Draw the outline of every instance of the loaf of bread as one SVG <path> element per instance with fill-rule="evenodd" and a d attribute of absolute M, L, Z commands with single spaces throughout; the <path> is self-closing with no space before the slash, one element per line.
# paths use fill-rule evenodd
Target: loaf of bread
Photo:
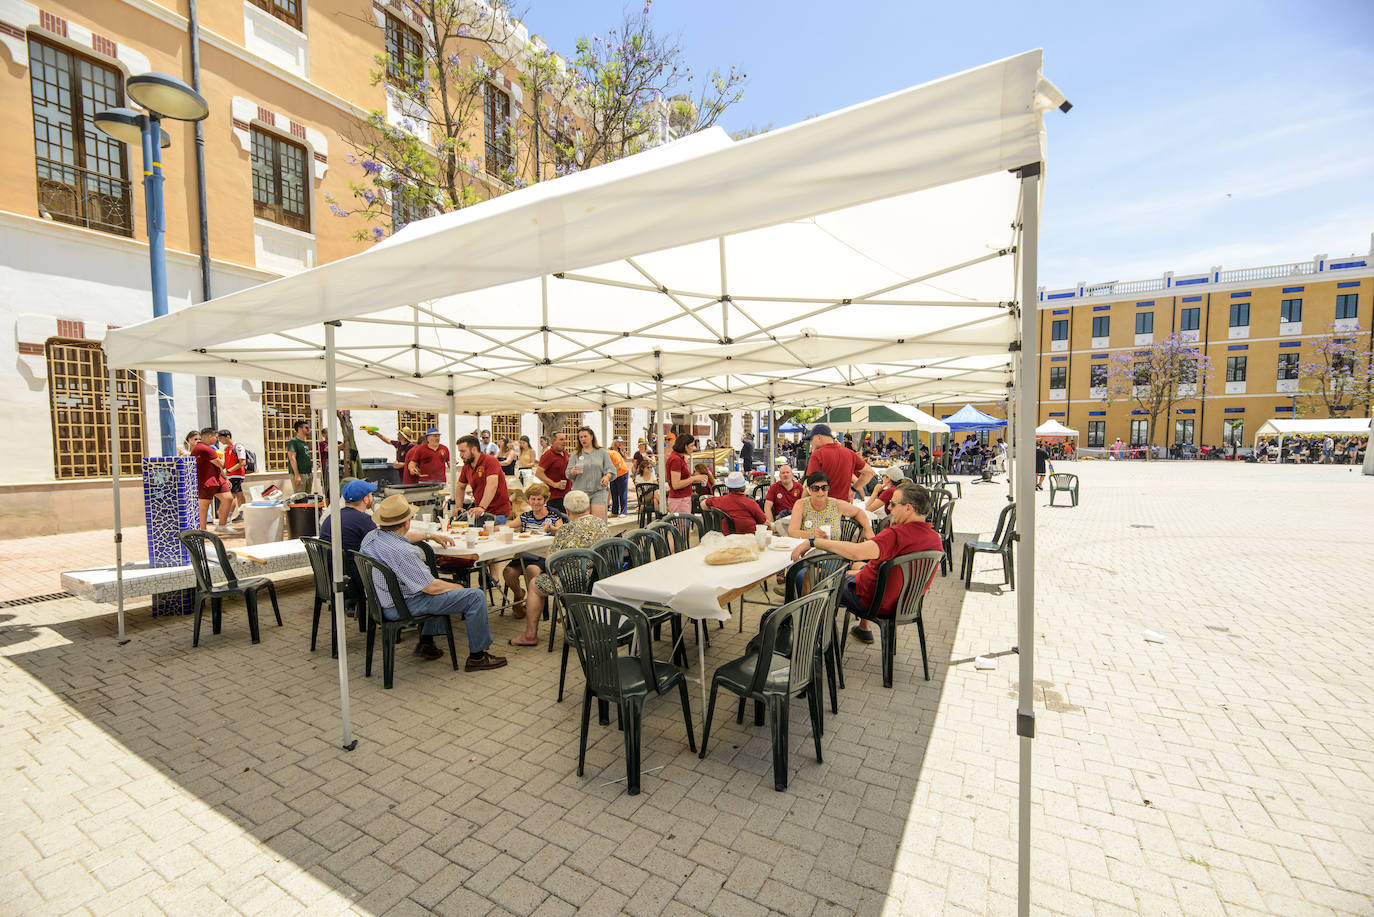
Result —
<path fill-rule="evenodd" d="M 757 551 L 744 546 L 734 546 L 715 550 L 705 556 L 705 563 L 712 565 L 723 565 L 752 562 L 758 558 Z"/>

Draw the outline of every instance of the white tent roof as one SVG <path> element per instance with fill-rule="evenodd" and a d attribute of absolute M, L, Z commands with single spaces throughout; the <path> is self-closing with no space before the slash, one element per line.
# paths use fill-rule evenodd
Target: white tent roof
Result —
<path fill-rule="evenodd" d="M 1042 115 L 1064 99 L 1040 74 L 1041 52 L 1033 51 L 737 143 L 718 130 L 416 223 L 366 252 L 110 333 L 104 345 L 112 365 L 203 374 L 217 361 L 220 374 L 320 384 L 324 377 L 322 323 L 336 319 L 340 386 L 420 393 L 456 391 L 460 410 L 573 409 L 652 404 L 656 353 L 660 353 L 667 405 L 707 408 L 760 407 L 772 392 L 779 407 L 1006 397 L 1015 292 L 1013 223 L 1017 220 L 1018 179 L 1008 171 L 1043 159 Z"/>
<path fill-rule="evenodd" d="M 1258 429 L 1256 436 L 1273 435 L 1369 435 L 1371 428 L 1370 420 L 1366 418 L 1347 418 L 1303 419 L 1293 420 L 1276 418 L 1268 421 Z"/>
<path fill-rule="evenodd" d="M 922 432 L 945 433 L 951 432 L 948 424 L 911 405 L 891 403 L 885 403 L 852 407 L 847 420 L 836 420 L 825 416 L 821 420 L 836 432 L 871 430 L 913 430 Z M 894 420 L 892 414 L 902 418 Z M 884 411 L 873 411 L 879 407 Z"/>
<path fill-rule="evenodd" d="M 1075 437 L 1079 436 L 1078 431 L 1066 426 L 1056 419 L 1052 418 L 1036 428 L 1034 433 L 1038 437 Z"/>

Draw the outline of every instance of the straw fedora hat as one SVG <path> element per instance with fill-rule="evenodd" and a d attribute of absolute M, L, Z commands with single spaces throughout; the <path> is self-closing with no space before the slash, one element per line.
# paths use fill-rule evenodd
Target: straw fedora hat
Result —
<path fill-rule="evenodd" d="M 379 527 L 389 527 L 399 525 L 409 520 L 416 511 L 416 507 L 410 503 L 403 495 L 394 494 L 385 498 L 376 508 L 373 513 L 375 521 Z"/>

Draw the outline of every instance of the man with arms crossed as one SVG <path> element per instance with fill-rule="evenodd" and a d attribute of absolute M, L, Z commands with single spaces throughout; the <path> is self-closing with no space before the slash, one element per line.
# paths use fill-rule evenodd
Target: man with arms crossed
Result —
<path fill-rule="evenodd" d="M 551 489 L 547 505 L 561 514 L 565 514 L 564 500 L 569 488 L 567 477 L 568 457 L 565 434 L 560 431 L 554 434 L 550 447 L 542 454 L 535 469 L 535 477 Z"/>
<path fill-rule="evenodd" d="M 831 489 L 830 497 L 843 502 L 852 502 L 851 485 L 861 493 L 875 474 L 875 470 L 865 462 L 860 455 L 837 442 L 828 424 L 817 424 L 812 427 L 808 438 L 811 445 L 811 452 L 807 467 L 807 474 L 818 471 L 824 472 L 828 477 Z"/>

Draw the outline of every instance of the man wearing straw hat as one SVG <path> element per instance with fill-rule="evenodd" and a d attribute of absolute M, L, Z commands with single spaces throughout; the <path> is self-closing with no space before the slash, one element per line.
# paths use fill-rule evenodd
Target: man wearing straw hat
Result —
<path fill-rule="evenodd" d="M 457 615 L 463 618 L 469 647 L 465 670 L 469 672 L 504 667 L 508 660 L 486 652 L 492 643 L 485 595 L 480 589 L 464 587 L 435 578 L 430 572 L 420 552 L 407 538 L 415 508 L 401 495 L 397 494 L 384 499 L 373 513 L 378 528 L 364 536 L 360 550 L 364 555 L 387 564 L 395 574 L 410 613 L 421 623 L 421 637 L 414 654 L 426 659 L 442 659 L 443 653 L 433 639 L 444 630 L 440 617 Z M 386 604 L 391 595 L 384 579 L 375 575 L 374 582 L 385 619 L 396 620 L 395 606 Z"/>

